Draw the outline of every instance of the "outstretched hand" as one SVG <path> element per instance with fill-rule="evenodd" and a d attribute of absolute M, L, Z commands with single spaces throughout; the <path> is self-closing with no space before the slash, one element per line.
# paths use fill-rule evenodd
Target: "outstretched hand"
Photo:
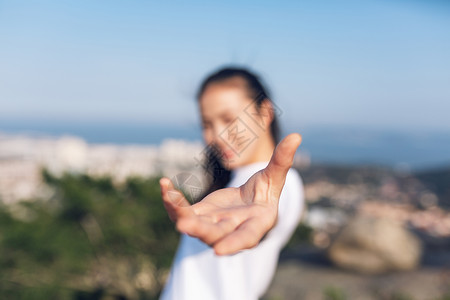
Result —
<path fill-rule="evenodd" d="M 248 249 L 256 246 L 266 233 L 275 226 L 277 218 L 279 198 L 289 169 L 292 165 L 295 152 L 301 142 L 301 136 L 295 133 L 289 135 L 280 142 L 276 148 L 267 167 L 256 173 L 243 185 L 238 188 L 226 188 L 215 191 L 208 195 L 199 202 L 191 205 L 180 191 L 176 190 L 168 178 L 161 178 L 160 183 L 162 196 L 164 205 L 172 221 L 176 222 L 176 226 L 179 231 L 198 238 L 214 248 L 216 254 L 221 255 L 232 254 L 244 249 Z"/>

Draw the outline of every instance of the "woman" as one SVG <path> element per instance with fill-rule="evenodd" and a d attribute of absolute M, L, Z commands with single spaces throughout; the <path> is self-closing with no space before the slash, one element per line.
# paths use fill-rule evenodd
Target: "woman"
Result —
<path fill-rule="evenodd" d="M 192 206 L 166 177 L 160 181 L 164 204 L 170 217 L 176 224 L 178 230 L 183 233 L 167 284 L 160 299 L 216 299 L 251 300 L 260 298 L 268 287 L 275 271 L 279 253 L 292 234 L 298 222 L 303 206 L 303 189 L 300 177 L 291 167 L 295 152 L 301 141 L 300 134 L 291 134 L 281 141 L 275 149 L 279 135 L 276 117 L 269 95 L 257 76 L 244 69 L 234 68 L 225 68 L 209 76 L 200 87 L 198 98 L 203 130 L 203 137 L 209 148 L 207 169 L 213 178 L 206 197 Z"/>

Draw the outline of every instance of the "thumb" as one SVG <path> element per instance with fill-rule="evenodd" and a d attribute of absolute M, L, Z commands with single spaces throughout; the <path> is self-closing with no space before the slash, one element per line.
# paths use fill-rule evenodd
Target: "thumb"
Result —
<path fill-rule="evenodd" d="M 287 136 L 278 144 L 273 153 L 270 161 L 268 165 L 264 170 L 264 172 L 275 186 L 283 187 L 287 173 L 292 165 L 295 153 L 301 142 L 302 138 L 300 134 L 296 133 L 292 133 Z"/>

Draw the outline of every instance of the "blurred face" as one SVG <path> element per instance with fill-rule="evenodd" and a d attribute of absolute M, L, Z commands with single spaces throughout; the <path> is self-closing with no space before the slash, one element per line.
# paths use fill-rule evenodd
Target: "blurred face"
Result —
<path fill-rule="evenodd" d="M 271 151 L 274 149 L 267 149 L 267 139 L 271 140 L 270 129 L 270 120 L 266 116 L 262 116 L 253 101 L 247 94 L 245 88 L 238 85 L 227 84 L 223 83 L 216 83 L 208 85 L 199 101 L 203 132 L 203 137 L 206 144 L 214 146 L 218 153 L 224 167 L 230 170 L 257 161 L 261 156 L 263 152 Z"/>

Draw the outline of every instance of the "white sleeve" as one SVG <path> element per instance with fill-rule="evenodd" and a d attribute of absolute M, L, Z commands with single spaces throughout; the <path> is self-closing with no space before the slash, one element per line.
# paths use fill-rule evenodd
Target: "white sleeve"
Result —
<path fill-rule="evenodd" d="M 246 257 L 242 260 L 245 265 L 244 272 L 244 279 L 247 285 L 252 287 L 252 289 L 258 292 L 256 298 L 261 297 L 268 287 L 274 275 L 276 268 L 280 251 L 288 241 L 296 228 L 300 219 L 302 210 L 304 206 L 304 194 L 302 181 L 296 170 L 290 169 L 287 175 L 284 187 L 280 197 L 277 223 L 257 247 L 241 253 Z"/>
<path fill-rule="evenodd" d="M 290 169 L 287 175 L 284 187 L 280 196 L 279 204 L 278 219 L 277 223 L 269 234 L 277 237 L 275 238 L 280 239 L 281 247 L 285 245 L 288 241 L 295 230 L 300 220 L 304 206 L 304 190 L 302 181 L 300 176 L 295 169 Z"/>

